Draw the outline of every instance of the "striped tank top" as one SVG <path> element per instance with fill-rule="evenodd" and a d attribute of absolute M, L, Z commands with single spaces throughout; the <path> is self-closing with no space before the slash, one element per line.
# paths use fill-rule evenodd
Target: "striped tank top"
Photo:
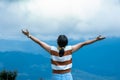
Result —
<path fill-rule="evenodd" d="M 72 47 L 71 46 L 67 46 L 64 48 L 64 52 L 65 51 L 63 56 L 61 57 L 59 57 L 59 51 L 55 46 L 51 46 L 51 52 L 50 50 L 51 56 L 51 64 L 53 73 L 61 74 L 70 72 L 72 67 Z"/>

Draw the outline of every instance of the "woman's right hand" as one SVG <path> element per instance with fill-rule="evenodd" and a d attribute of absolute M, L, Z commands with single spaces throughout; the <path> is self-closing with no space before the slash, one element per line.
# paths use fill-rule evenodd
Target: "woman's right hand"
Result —
<path fill-rule="evenodd" d="M 102 40 L 106 38 L 100 35 L 95 39 L 98 40 Z"/>
<path fill-rule="evenodd" d="M 22 29 L 22 33 L 28 37 L 29 37 L 29 31 L 27 29 L 25 30 Z"/>

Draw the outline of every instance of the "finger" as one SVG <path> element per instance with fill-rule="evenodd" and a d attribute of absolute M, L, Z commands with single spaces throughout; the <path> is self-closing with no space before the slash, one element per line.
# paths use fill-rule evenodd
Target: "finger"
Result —
<path fill-rule="evenodd" d="M 105 39 L 105 37 L 101 37 L 101 41 L 103 39 Z"/>
<path fill-rule="evenodd" d="M 106 37 L 103 37 L 104 40 Z"/>
<path fill-rule="evenodd" d="M 23 31 L 25 30 L 21 29 L 22 32 L 25 32 Z"/>
<path fill-rule="evenodd" d="M 100 38 L 101 35 L 100 35 L 98 36 L 96 37 L 99 38 Z"/>

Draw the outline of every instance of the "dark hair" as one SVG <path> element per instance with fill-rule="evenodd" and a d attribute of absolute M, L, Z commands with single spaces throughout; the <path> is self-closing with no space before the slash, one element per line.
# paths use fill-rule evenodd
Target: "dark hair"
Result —
<path fill-rule="evenodd" d="M 64 49 L 67 44 L 68 44 L 68 40 L 66 36 L 64 35 L 59 35 L 58 40 L 57 38 L 57 43 L 60 48 L 59 51 L 59 55 L 61 58 L 64 54 Z"/>

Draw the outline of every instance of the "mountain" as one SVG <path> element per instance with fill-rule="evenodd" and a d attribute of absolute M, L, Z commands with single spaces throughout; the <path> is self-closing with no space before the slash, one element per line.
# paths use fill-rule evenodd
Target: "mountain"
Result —
<path fill-rule="evenodd" d="M 50 62 L 50 58 L 47 58 L 39 54 L 27 53 L 16 51 L 13 51 L 9 52 L 0 52 L 0 71 L 5 69 L 6 70 L 12 71 L 16 70 L 18 73 L 17 80 L 40 80 L 38 79 L 42 78 L 46 80 L 51 80 L 52 73 L 51 68 Z M 93 80 L 118 80 L 120 79 L 119 76 L 119 64 L 114 64 L 116 63 L 111 62 L 111 64 L 107 63 L 109 61 L 105 61 L 105 62 L 101 60 L 99 61 L 100 57 L 99 59 L 97 59 L 93 57 L 88 59 L 84 59 L 85 56 L 87 57 L 88 55 L 83 55 L 81 52 L 81 56 L 79 55 L 74 55 L 80 53 L 76 53 L 74 54 L 73 55 L 73 66 L 72 73 L 75 80 Z M 97 55 L 96 57 L 98 58 Z M 98 61 L 100 62 L 95 62 Z M 102 63 L 103 62 L 105 63 Z"/>
<path fill-rule="evenodd" d="M 120 38 L 111 38 L 99 42 L 93 43 L 95 44 L 88 45 L 73 53 L 73 65 L 72 72 L 74 79 L 75 80 L 120 80 L 120 63 L 119 65 L 120 59 L 120 49 L 119 51 L 120 45 Z M 38 79 L 43 78 L 46 80 L 52 80 L 50 79 L 52 75 L 52 74 L 50 62 L 50 55 L 38 45 L 31 41 L 16 41 L 10 40 L 12 41 L 4 40 L 0 40 L 0 71 L 4 69 L 14 71 L 12 70 L 17 70 L 18 73 L 17 80 L 40 80 Z M 75 44 L 79 42 L 80 41 L 72 41 L 71 39 L 70 44 Z M 53 45 L 56 45 L 54 41 L 52 42 L 48 42 L 50 41 L 46 42 Z"/>
<path fill-rule="evenodd" d="M 37 80 L 41 77 L 48 78 L 50 78 L 51 72 L 50 66 L 50 62 L 49 58 L 46 58 L 38 54 L 35 55 L 35 54 L 20 52 L 14 51 L 10 51 L 12 52 L 0 52 L 0 64 L 3 66 L 0 66 L 0 70 L 4 70 L 3 69 L 7 70 L 11 70 L 11 71 L 15 70 L 19 73 L 18 74 L 17 80 L 29 80 L 27 79 L 33 80 Z M 50 72 L 46 74 L 47 70 L 50 71 Z"/>

